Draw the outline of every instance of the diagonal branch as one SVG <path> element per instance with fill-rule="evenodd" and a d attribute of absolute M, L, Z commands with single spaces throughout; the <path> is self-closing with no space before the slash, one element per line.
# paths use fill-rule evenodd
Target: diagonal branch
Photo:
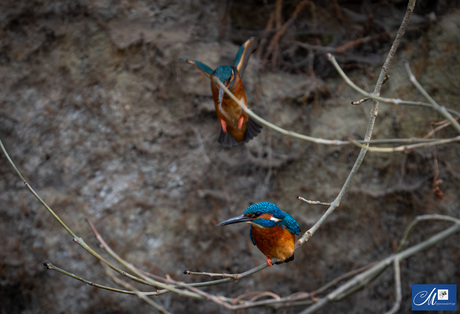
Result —
<path fill-rule="evenodd" d="M 440 106 L 426 91 L 420 84 L 412 72 L 408 63 L 409 62 L 405 62 L 405 67 L 408 74 L 411 82 L 417 89 L 426 98 L 436 111 L 437 111 L 447 119 L 451 122 L 452 126 L 460 133 L 460 125 L 456 120 L 447 110 L 444 106 Z"/>
<path fill-rule="evenodd" d="M 340 204 L 342 198 L 347 192 L 352 180 L 356 174 L 366 154 L 369 144 L 365 144 L 365 147 L 362 147 L 358 156 L 347 178 L 338 195 L 329 208 L 317 222 L 308 230 L 304 234 L 297 242 L 297 248 L 307 241 L 308 241 L 319 228 Z M 373 93 L 371 96 L 379 96 L 384 80 L 387 75 L 394 55 L 404 34 L 415 6 L 415 0 L 410 0 L 404 17 L 388 55 L 383 65 Z M 375 98 L 372 109 L 371 109 L 369 121 L 366 133 L 364 137 L 364 141 L 369 141 L 372 137 L 373 130 L 378 112 L 378 108 L 379 102 Z"/>

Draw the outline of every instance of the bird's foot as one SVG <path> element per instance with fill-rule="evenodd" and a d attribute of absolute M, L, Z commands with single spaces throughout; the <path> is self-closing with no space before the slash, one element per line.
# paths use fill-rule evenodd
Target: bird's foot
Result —
<path fill-rule="evenodd" d="M 240 131 L 242 127 L 244 122 L 244 116 L 241 116 L 238 121 L 238 128 Z"/>
<path fill-rule="evenodd" d="M 270 266 L 271 267 L 272 265 L 273 267 L 273 265 L 270 258 L 269 259 L 267 256 L 266 261 L 269 267 Z"/>
<path fill-rule="evenodd" d="M 226 122 L 222 119 L 220 121 L 223 132 L 227 132 L 227 126 Z"/>

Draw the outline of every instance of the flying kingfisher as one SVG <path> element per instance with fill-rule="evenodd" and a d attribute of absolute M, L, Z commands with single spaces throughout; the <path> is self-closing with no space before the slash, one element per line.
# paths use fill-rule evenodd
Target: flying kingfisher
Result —
<path fill-rule="evenodd" d="M 252 205 L 246 209 L 242 215 L 226 220 L 217 225 L 220 226 L 243 222 L 251 223 L 251 227 L 249 235 L 252 242 L 266 257 L 267 265 L 272 266 L 271 258 L 280 259 L 275 264 L 292 261 L 294 259 L 295 241 L 295 235 L 298 235 L 300 231 L 299 225 L 291 215 L 279 209 L 275 204 L 268 202 L 261 202 Z"/>
<path fill-rule="evenodd" d="M 216 77 L 247 107 L 247 100 L 241 78 L 248 59 L 250 54 L 255 48 L 252 44 L 256 38 L 251 37 L 241 46 L 235 58 L 233 66 L 225 65 L 220 65 L 214 70 L 200 62 L 192 60 L 184 59 L 184 61 L 197 67 L 204 74 L 211 79 L 211 88 L 217 117 L 221 127 L 219 131 L 218 142 L 224 145 L 234 145 L 240 142 L 246 142 L 256 136 L 260 132 L 261 126 L 257 122 L 250 118 L 246 112 L 228 95 L 219 86 L 212 78 Z"/>

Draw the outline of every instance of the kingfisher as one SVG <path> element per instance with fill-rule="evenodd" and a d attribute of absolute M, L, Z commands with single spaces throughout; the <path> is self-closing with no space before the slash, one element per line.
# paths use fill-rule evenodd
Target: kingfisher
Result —
<path fill-rule="evenodd" d="M 245 222 L 251 224 L 249 235 L 252 242 L 266 257 L 266 261 L 269 266 L 273 265 L 271 259 L 275 258 L 279 260 L 276 264 L 292 261 L 294 259 L 295 241 L 295 235 L 299 235 L 300 229 L 298 224 L 294 218 L 288 213 L 280 210 L 274 203 L 266 202 L 260 202 L 252 205 L 247 208 L 242 215 L 220 222 L 217 226 L 222 226 L 236 223 Z"/>
<path fill-rule="evenodd" d="M 214 70 L 199 61 L 184 59 L 184 61 L 195 66 L 205 75 L 211 79 L 211 88 L 217 117 L 221 127 L 219 130 L 218 142 L 224 145 L 231 146 L 235 145 L 240 142 L 247 142 L 259 133 L 262 126 L 249 117 L 247 113 L 228 95 L 225 92 L 214 80 L 215 76 L 248 108 L 247 101 L 241 78 L 250 54 L 255 48 L 253 44 L 255 38 L 251 37 L 241 46 L 235 58 L 233 66 L 225 65 L 220 65 Z"/>

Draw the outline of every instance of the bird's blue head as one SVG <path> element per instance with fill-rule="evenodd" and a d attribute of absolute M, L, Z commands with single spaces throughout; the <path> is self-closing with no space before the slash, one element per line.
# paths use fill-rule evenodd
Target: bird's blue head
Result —
<path fill-rule="evenodd" d="M 284 227 L 292 233 L 298 235 L 300 231 L 299 225 L 291 215 L 287 213 L 280 210 L 275 204 L 268 202 L 260 202 L 252 205 L 246 209 L 243 215 L 232 218 L 222 222 L 217 225 L 221 226 L 236 223 L 242 222 L 246 222 L 262 227 L 269 228 L 273 227 L 278 226 Z"/>
<path fill-rule="evenodd" d="M 213 74 L 215 76 L 227 87 L 229 87 L 233 84 L 235 77 L 235 73 L 234 69 L 230 66 L 226 65 L 221 65 L 216 68 L 216 69 Z"/>

